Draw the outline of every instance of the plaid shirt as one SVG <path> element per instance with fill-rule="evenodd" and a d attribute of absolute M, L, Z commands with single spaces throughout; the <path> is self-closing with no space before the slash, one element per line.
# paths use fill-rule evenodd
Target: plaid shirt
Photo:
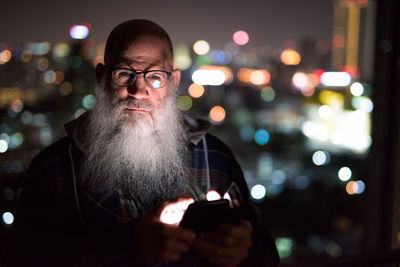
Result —
<path fill-rule="evenodd" d="M 129 249 L 133 235 L 131 225 L 143 212 L 137 208 L 135 201 L 120 190 L 112 192 L 106 197 L 81 189 L 79 172 L 84 156 L 77 146 L 72 142 L 70 137 L 65 137 L 47 148 L 34 158 L 25 176 L 23 189 L 19 200 L 14 229 L 14 237 L 7 252 L 7 258 L 3 266 L 130 266 L 133 251 Z M 249 198 L 247 186 L 240 168 L 228 147 L 212 135 L 206 134 L 208 163 L 210 178 L 209 187 L 223 195 L 231 183 L 235 182 L 241 191 L 243 197 L 247 202 Z M 189 172 L 183 193 L 197 200 L 204 199 L 207 191 L 207 166 L 203 141 L 192 144 Z M 243 266 L 276 266 L 279 261 L 274 243 L 268 232 L 265 236 L 262 227 L 258 227 L 257 218 L 249 219 L 253 225 L 255 235 L 251 255 Z M 178 266 L 207 266 L 209 265 L 197 257 L 184 254 Z M 166 266 L 163 262 L 159 264 Z"/>

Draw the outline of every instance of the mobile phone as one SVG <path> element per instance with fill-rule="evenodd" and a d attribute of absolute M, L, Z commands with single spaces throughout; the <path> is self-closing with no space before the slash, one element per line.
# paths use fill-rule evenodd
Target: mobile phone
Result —
<path fill-rule="evenodd" d="M 201 201 L 195 202 L 189 205 L 180 223 L 180 226 L 194 230 L 197 232 L 204 231 L 210 231 L 217 230 L 220 224 L 230 224 L 234 225 L 239 224 L 240 218 L 237 214 L 234 209 L 229 206 L 229 201 L 225 199 L 219 199 L 221 200 L 209 201 Z"/>

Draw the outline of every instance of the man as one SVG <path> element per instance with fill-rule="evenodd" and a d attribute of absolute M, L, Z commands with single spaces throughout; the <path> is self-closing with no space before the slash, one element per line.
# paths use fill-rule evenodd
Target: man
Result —
<path fill-rule="evenodd" d="M 99 64 L 96 68 L 99 87 L 95 109 L 66 125 L 68 135 L 43 151 L 33 160 L 27 172 L 16 218 L 14 238 L 6 266 L 215 266 L 275 266 L 279 262 L 273 241 L 263 228 L 249 206 L 240 223 L 235 225 L 223 224 L 215 231 L 195 232 L 175 224 L 167 224 L 160 220 L 161 212 L 170 204 L 189 199 L 202 200 L 208 191 L 215 190 L 222 195 L 232 183 L 237 184 L 244 200 L 243 205 L 247 207 L 249 196 L 242 172 L 231 152 L 221 141 L 207 133 L 207 125 L 204 121 L 182 118 L 175 104 L 175 94 L 180 81 L 180 71 L 173 68 L 173 51 L 169 36 L 158 24 L 145 20 L 131 20 L 118 25 L 108 37 L 105 52 L 105 64 Z"/>

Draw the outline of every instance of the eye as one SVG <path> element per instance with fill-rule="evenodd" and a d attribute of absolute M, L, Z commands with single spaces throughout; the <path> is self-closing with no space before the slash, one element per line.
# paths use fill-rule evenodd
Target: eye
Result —
<path fill-rule="evenodd" d="M 154 73 L 149 73 L 148 78 L 154 80 L 161 80 L 162 78 L 162 73 L 158 72 Z"/>
<path fill-rule="evenodd" d="M 130 77 L 131 76 L 131 72 L 122 70 L 120 71 L 118 71 L 118 76 L 121 77 Z"/>

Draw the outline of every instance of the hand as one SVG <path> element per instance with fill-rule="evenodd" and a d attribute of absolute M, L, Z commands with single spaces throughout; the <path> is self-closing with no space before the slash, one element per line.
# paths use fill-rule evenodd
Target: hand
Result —
<path fill-rule="evenodd" d="M 251 233 L 252 235 L 252 226 L 248 221 L 242 220 L 238 226 L 230 225 L 221 225 L 218 232 L 201 232 L 196 240 L 192 243 L 192 247 L 196 253 L 211 262 L 220 266 L 227 266 L 231 267 L 236 266 L 244 259 L 248 256 L 249 250 L 252 244 Z"/>
<path fill-rule="evenodd" d="M 166 201 L 155 207 L 138 220 L 134 228 L 134 248 L 137 254 L 139 263 L 150 263 L 156 261 L 164 261 L 173 262 L 179 260 L 182 254 L 190 250 L 189 244 L 196 238 L 195 232 L 191 230 L 182 228 L 177 225 L 172 225 L 161 222 L 160 216 L 164 208 L 169 204 L 179 201 L 179 199 L 177 200 Z"/>

